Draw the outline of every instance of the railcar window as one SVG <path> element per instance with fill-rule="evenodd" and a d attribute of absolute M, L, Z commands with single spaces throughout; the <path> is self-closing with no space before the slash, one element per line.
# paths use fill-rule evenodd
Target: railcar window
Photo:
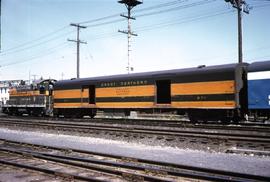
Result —
<path fill-rule="evenodd" d="M 40 90 L 40 94 L 45 94 L 45 87 L 42 85 L 40 85 L 40 89 L 38 90 Z"/>
<path fill-rule="evenodd" d="M 160 81 L 156 81 L 156 103 L 159 104 L 170 104 L 171 102 L 171 81 L 169 80 L 158 80 Z"/>

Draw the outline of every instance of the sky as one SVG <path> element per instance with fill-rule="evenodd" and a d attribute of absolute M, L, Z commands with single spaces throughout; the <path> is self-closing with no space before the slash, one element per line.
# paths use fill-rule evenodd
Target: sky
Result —
<path fill-rule="evenodd" d="M 127 20 L 119 15 L 127 12 L 126 7 L 114 0 L 2 0 L 1 23 L 0 80 L 26 80 L 35 78 L 53 78 L 58 80 L 76 78 L 76 43 L 68 41 L 66 39 L 76 39 L 76 28 L 69 23 L 79 23 L 88 28 L 80 30 L 80 40 L 88 43 L 80 45 L 80 77 L 88 77 L 121 74 L 127 73 L 127 35 L 118 32 L 118 30 L 127 30 Z M 144 0 L 142 4 L 132 8 L 132 16 L 137 19 L 131 21 L 132 31 L 139 35 L 131 37 L 131 48 L 130 65 L 135 69 L 131 73 L 192 67 L 200 65 L 218 65 L 238 62 L 237 43 L 237 13 L 235 8 L 223 0 Z M 251 8 L 249 14 L 243 13 L 243 50 L 244 61 L 249 63 L 257 61 L 270 60 L 270 25 L 269 21 L 270 13 L 270 0 L 245 0 Z"/>

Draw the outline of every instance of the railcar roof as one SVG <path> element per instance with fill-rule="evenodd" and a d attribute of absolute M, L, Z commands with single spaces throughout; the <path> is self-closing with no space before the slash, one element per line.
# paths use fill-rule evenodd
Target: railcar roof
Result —
<path fill-rule="evenodd" d="M 62 86 L 72 84 L 76 85 L 79 84 L 85 84 L 93 82 L 97 82 L 118 81 L 125 80 L 140 79 L 152 77 L 151 78 L 169 77 L 173 75 L 190 75 L 207 73 L 212 72 L 219 72 L 221 73 L 227 71 L 233 71 L 239 65 L 237 64 L 224 64 L 226 65 L 208 66 L 201 66 L 190 68 L 179 69 L 167 70 L 160 71 L 146 72 L 139 73 L 125 74 L 106 76 L 102 76 L 86 78 L 74 79 L 68 80 L 64 80 L 56 82 L 56 86 Z"/>
<path fill-rule="evenodd" d="M 270 60 L 266 60 L 268 61 L 263 61 L 251 63 L 248 67 L 248 71 L 250 72 L 265 71 L 270 71 Z"/>

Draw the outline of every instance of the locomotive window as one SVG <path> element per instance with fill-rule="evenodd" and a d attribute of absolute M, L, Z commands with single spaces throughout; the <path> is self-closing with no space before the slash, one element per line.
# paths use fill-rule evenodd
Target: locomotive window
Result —
<path fill-rule="evenodd" d="M 171 89 L 170 84 L 171 86 L 171 81 L 169 80 L 158 80 L 160 81 L 156 81 L 156 103 L 159 104 L 170 104 L 171 102 Z"/>
<path fill-rule="evenodd" d="M 40 90 L 39 88 L 40 94 L 45 94 L 46 92 L 45 87 L 42 85 L 40 85 Z"/>
<path fill-rule="evenodd" d="M 95 85 L 90 85 L 89 88 L 89 104 L 96 104 L 96 101 L 95 96 L 96 98 L 95 89 Z"/>

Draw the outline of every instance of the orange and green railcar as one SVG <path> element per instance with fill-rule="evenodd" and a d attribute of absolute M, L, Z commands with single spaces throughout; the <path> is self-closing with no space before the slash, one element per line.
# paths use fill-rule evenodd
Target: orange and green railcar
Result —
<path fill-rule="evenodd" d="M 119 75 L 88 78 L 58 81 L 55 85 L 54 90 L 54 115 L 77 116 L 87 115 L 94 117 L 97 110 L 121 112 L 122 111 L 127 114 L 131 111 L 156 112 L 170 112 L 185 113 L 189 115 L 190 119 L 195 121 L 199 119 L 208 119 L 221 120 L 231 118 L 240 118 L 246 107 L 246 64 L 227 64 L 229 65 L 211 66 L 207 67 L 203 66 L 195 68 L 170 70 L 166 71 L 127 74 Z"/>

